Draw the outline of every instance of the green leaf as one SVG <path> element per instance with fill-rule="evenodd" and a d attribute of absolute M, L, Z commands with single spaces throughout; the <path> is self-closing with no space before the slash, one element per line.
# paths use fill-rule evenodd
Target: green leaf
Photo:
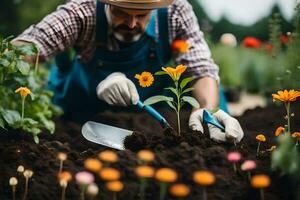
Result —
<path fill-rule="evenodd" d="M 30 70 L 30 65 L 26 62 L 25 62 L 22 60 L 17 60 L 17 64 L 16 65 L 19 71 L 24 75 L 28 75 Z"/>
<path fill-rule="evenodd" d="M 176 107 L 174 106 L 173 102 L 169 101 L 167 101 L 167 103 L 173 110 L 177 111 Z"/>
<path fill-rule="evenodd" d="M 176 88 L 170 87 L 164 89 L 169 90 L 172 92 L 177 96 L 177 92 Z"/>
<path fill-rule="evenodd" d="M 37 135 L 34 135 L 33 138 L 35 143 L 38 144 L 39 144 L 39 139 Z"/>
<path fill-rule="evenodd" d="M 195 79 L 192 77 L 188 77 L 184 79 L 183 79 L 180 84 L 180 88 L 182 89 L 189 83 L 193 80 Z"/>
<path fill-rule="evenodd" d="M 2 112 L 2 115 L 5 121 L 10 125 L 14 124 L 16 121 L 20 121 L 21 120 L 21 116 L 20 116 L 19 112 L 12 110 L 5 110 L 5 108 Z"/>
<path fill-rule="evenodd" d="M 146 105 L 150 105 L 163 101 L 167 102 L 169 101 L 173 101 L 173 98 L 171 97 L 169 97 L 161 95 L 156 95 L 158 96 L 154 96 L 149 98 L 144 101 L 145 106 Z"/>
<path fill-rule="evenodd" d="M 31 100 L 34 100 L 35 98 L 35 94 L 31 92 L 29 94 L 31 98 Z"/>
<path fill-rule="evenodd" d="M 182 93 L 182 94 L 187 93 L 195 89 L 193 88 L 189 88 L 185 89 Z"/>
<path fill-rule="evenodd" d="M 0 66 L 6 67 L 9 66 L 10 62 L 8 60 L 4 59 L 0 59 Z"/>
<path fill-rule="evenodd" d="M 199 108 L 200 106 L 197 100 L 193 97 L 187 96 L 183 96 L 182 99 L 183 101 L 189 103 L 191 106 L 195 108 Z"/>
<path fill-rule="evenodd" d="M 47 129 L 49 130 L 51 134 L 53 134 L 55 130 L 55 123 L 52 121 L 47 119 L 42 113 L 38 113 L 37 115 L 40 120 L 46 128 Z"/>
<path fill-rule="evenodd" d="M 0 116 L 0 128 L 4 128 L 2 129 L 6 128 L 4 126 L 4 121 Z"/>
<path fill-rule="evenodd" d="M 158 71 L 154 74 L 157 75 L 163 75 L 168 74 L 164 71 Z"/>

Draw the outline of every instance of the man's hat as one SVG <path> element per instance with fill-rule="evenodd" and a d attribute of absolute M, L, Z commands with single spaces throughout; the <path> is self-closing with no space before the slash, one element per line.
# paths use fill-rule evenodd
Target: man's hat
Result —
<path fill-rule="evenodd" d="M 156 9 L 169 6 L 174 0 L 99 0 L 102 2 L 106 4 L 108 4 L 124 8 L 131 9 Z"/>

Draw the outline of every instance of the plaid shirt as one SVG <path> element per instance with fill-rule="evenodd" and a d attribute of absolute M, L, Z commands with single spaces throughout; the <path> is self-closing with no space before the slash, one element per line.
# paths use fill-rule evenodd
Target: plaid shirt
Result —
<path fill-rule="evenodd" d="M 48 15 L 39 23 L 30 27 L 14 40 L 22 40 L 32 42 L 36 44 L 40 51 L 40 55 L 47 60 L 69 47 L 75 46 L 80 49 L 79 53 L 83 62 L 87 62 L 91 58 L 96 47 L 95 43 L 96 29 L 96 0 L 70 0 L 69 2 L 58 7 L 56 11 Z M 177 55 L 174 59 L 177 64 L 184 64 L 188 66 L 187 71 L 190 75 L 199 78 L 208 76 L 213 78 L 219 82 L 219 69 L 211 57 L 211 53 L 202 33 L 199 28 L 198 22 L 191 6 L 186 0 L 174 0 L 173 4 L 168 7 L 169 40 L 170 44 L 176 39 L 186 40 L 190 45 L 188 53 Z"/>

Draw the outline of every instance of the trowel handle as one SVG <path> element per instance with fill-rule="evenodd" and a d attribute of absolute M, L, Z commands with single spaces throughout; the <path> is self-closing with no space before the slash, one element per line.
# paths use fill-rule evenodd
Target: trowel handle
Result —
<path fill-rule="evenodd" d="M 213 125 L 221 130 L 221 131 L 225 132 L 225 127 L 220 124 L 210 112 L 204 109 L 203 114 L 203 122 L 207 124 L 209 123 L 209 124 Z"/>
<path fill-rule="evenodd" d="M 140 101 L 138 101 L 137 106 L 142 109 L 144 110 L 154 118 L 158 121 L 160 122 L 160 123 L 163 127 L 164 128 L 170 127 L 170 126 L 164 117 L 160 115 L 160 113 L 155 110 L 155 109 L 150 106 L 144 104 Z"/>

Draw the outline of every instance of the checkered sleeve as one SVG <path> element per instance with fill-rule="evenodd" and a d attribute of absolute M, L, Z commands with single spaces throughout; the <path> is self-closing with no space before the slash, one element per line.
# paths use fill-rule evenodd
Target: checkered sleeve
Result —
<path fill-rule="evenodd" d="M 35 25 L 31 26 L 20 35 L 13 40 L 21 40 L 31 42 L 37 45 L 40 52 L 41 57 L 47 60 L 52 57 L 56 54 L 63 51 L 67 48 L 73 46 L 80 46 L 85 44 L 93 38 L 96 20 L 95 17 L 95 0 L 72 0 L 67 3 L 58 7 L 56 11 L 46 16 L 42 21 Z"/>
<path fill-rule="evenodd" d="M 169 27 L 170 43 L 177 39 L 185 40 L 189 43 L 190 47 L 188 52 L 184 54 L 177 55 L 174 59 L 177 64 L 184 64 L 188 66 L 187 71 L 189 76 L 193 76 L 196 78 L 200 78 L 208 76 L 214 78 L 219 84 L 219 67 L 216 65 L 211 57 L 211 53 L 209 48 L 204 38 L 203 32 L 200 30 L 198 22 L 191 5 L 185 0 L 175 0 L 173 4 L 169 8 Z"/>

